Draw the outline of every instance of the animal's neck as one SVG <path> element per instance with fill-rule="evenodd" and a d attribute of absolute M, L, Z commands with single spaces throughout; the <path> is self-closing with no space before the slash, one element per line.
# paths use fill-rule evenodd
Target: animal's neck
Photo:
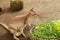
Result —
<path fill-rule="evenodd" d="M 26 14 L 25 15 L 26 18 L 24 24 L 26 24 L 26 22 L 31 15 L 30 13 Z"/>

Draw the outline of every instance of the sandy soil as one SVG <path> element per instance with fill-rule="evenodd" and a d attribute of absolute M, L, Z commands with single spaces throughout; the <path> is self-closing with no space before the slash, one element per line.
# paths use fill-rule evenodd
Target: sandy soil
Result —
<path fill-rule="evenodd" d="M 3 10 L 6 10 L 2 12 L 2 15 L 0 15 L 0 22 L 2 22 L 5 23 L 6 25 L 8 25 L 8 23 L 10 21 L 11 18 L 17 16 L 17 15 L 23 15 L 30 12 L 29 11 L 32 7 L 33 9 L 37 14 L 40 15 L 40 17 L 33 17 L 27 22 L 32 23 L 33 25 L 38 25 L 39 23 L 46 22 L 46 21 L 50 21 L 50 20 L 57 20 L 57 19 L 60 19 L 60 5 L 59 4 L 60 4 L 60 0 L 23 0 L 24 3 L 24 8 L 21 11 L 18 11 L 18 12 L 8 12 L 7 8 L 9 8 L 10 5 L 9 5 L 9 0 L 2 0 L 2 1 L 0 1 L 0 7 L 2 7 L 3 8 Z M 3 30 L 3 34 L 2 34 L 2 31 L 0 31 L 0 33 L 1 33 L 0 35 L 0 40 L 11 40 L 12 37 L 12 40 L 14 40 L 13 37 L 10 36 L 10 37 L 8 37 L 6 33 L 7 31 L 5 31 L 4 29 L 0 28 L 0 30 Z M 32 22 L 33 21 L 33 23 Z M 7 39 L 7 38 L 9 38 Z M 0 27 L 1 27 L 1 26 Z M 1 34 L 2 34 L 2 35 Z M 6 34 L 6 35 L 5 35 Z M 8 34 L 9 35 L 9 34 Z M 6 37 L 6 38 L 5 37 Z M 5 39 L 4 39 L 5 38 Z"/>

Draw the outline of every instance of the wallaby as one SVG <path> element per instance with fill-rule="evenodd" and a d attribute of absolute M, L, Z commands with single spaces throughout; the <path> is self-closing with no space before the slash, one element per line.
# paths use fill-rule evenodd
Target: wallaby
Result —
<path fill-rule="evenodd" d="M 35 15 L 40 16 L 38 15 L 31 9 L 32 10 L 28 11 L 30 12 L 24 15 L 20 15 L 12 18 L 9 23 L 8 26 L 3 23 L 0 23 L 2 25 L 13 34 L 13 36 L 16 40 L 20 40 L 15 36 L 18 36 L 22 34 L 25 38 L 26 37 L 24 33 L 23 34 L 23 30 L 27 25 L 32 26 L 30 24 L 26 23 L 26 22 L 31 14 L 32 15 L 34 16 Z"/>

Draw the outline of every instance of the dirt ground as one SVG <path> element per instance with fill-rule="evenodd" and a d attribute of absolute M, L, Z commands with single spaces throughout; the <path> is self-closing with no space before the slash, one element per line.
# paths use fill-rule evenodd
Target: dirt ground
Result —
<path fill-rule="evenodd" d="M 24 7 L 21 11 L 15 12 L 8 12 L 7 8 L 9 8 L 10 4 L 9 6 L 10 1 L 9 3 L 10 0 L 0 0 L 0 7 L 4 8 L 3 9 L 3 12 L 1 14 L 3 15 L 0 15 L 0 22 L 4 23 L 4 24 L 8 25 L 8 23 L 12 17 L 18 16 L 19 15 L 23 15 L 30 12 L 29 11 L 32 7 L 34 11 L 39 15 L 41 16 L 39 17 L 33 17 L 28 21 L 30 24 L 37 25 L 41 23 L 46 22 L 51 20 L 55 20 L 60 19 L 60 0 L 23 0 L 24 6 Z M 0 27 L 0 40 L 14 40 L 12 36 L 11 37 L 11 33 L 10 35 L 1 25 Z M 32 22 L 33 20 L 33 24 Z M 22 40 L 23 40 L 23 39 L 22 38 Z M 25 40 L 25 39 L 24 38 L 24 40 Z"/>

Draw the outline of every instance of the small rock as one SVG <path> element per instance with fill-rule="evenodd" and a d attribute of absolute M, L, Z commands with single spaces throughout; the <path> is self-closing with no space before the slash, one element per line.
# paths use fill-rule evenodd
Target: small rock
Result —
<path fill-rule="evenodd" d="M 23 9 L 23 1 L 19 1 L 17 0 L 13 1 L 11 0 L 10 3 L 10 10 L 13 11 L 18 11 Z"/>

